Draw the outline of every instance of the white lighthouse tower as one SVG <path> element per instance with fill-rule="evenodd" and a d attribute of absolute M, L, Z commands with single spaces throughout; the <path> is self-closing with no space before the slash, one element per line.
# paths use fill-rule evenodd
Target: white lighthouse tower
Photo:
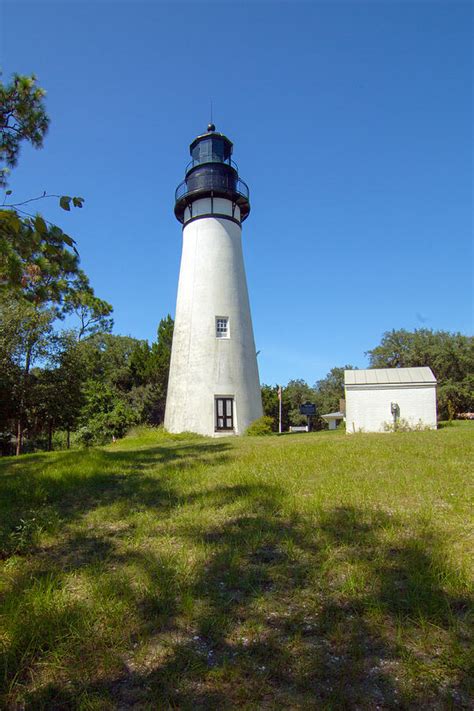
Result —
<path fill-rule="evenodd" d="M 211 436 L 242 434 L 250 423 L 263 415 L 258 370 L 241 242 L 241 224 L 248 216 L 250 209 L 248 185 L 239 178 L 237 166 L 231 158 L 233 144 L 226 136 L 217 132 L 213 124 L 209 124 L 207 133 L 197 137 L 190 145 L 191 160 L 186 169 L 185 179 L 176 190 L 175 216 L 183 225 L 183 243 L 164 427 L 171 432 L 190 431 Z"/>

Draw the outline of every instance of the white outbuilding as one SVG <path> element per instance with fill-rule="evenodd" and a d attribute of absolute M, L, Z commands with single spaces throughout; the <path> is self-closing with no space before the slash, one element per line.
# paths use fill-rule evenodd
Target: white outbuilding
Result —
<path fill-rule="evenodd" d="M 406 368 L 349 370 L 344 371 L 346 407 L 346 433 L 367 432 L 380 432 L 389 431 L 395 422 L 415 428 L 419 427 L 437 429 L 436 390 L 436 378 L 429 367 L 412 367 Z"/>
<path fill-rule="evenodd" d="M 343 412 L 339 411 L 337 412 L 329 413 L 321 415 L 321 419 L 325 420 L 328 424 L 328 430 L 336 430 L 340 422 L 344 420 L 345 416 Z"/>

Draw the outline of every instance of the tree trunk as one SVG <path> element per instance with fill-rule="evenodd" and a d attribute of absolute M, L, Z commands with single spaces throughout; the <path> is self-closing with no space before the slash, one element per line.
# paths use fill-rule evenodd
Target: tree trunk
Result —
<path fill-rule="evenodd" d="M 67 428 L 67 449 L 70 449 L 70 430 L 71 429 Z"/>
<path fill-rule="evenodd" d="M 23 377 L 23 385 L 20 400 L 20 405 L 17 424 L 17 433 L 16 454 L 17 456 L 22 453 L 23 435 L 22 419 L 24 415 L 26 396 L 28 386 L 29 372 L 31 363 L 32 343 L 29 339 L 26 353 L 25 366 Z"/>
<path fill-rule="evenodd" d="M 19 456 L 21 454 L 22 446 L 22 437 L 23 433 L 22 430 L 21 413 L 17 421 L 17 431 L 16 452 L 16 456 Z"/>
<path fill-rule="evenodd" d="M 52 441 L 53 427 L 52 422 L 50 419 L 48 426 L 48 451 L 52 451 Z"/>

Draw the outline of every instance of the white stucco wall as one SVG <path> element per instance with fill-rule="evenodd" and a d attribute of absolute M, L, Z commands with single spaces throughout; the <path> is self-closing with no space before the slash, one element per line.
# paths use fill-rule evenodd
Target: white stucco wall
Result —
<path fill-rule="evenodd" d="M 165 428 L 172 432 L 190 431 L 215 436 L 215 396 L 234 397 L 234 432 L 241 435 L 250 423 L 262 415 L 260 386 L 241 242 L 241 226 L 233 221 L 217 217 L 206 217 L 186 223 L 183 230 L 183 243 L 165 419 Z M 229 317 L 230 338 L 216 338 L 216 317 Z M 210 212 L 210 200 L 198 200 L 193 205 L 193 216 Z M 219 212 L 231 215 L 232 205 L 228 200 L 219 199 Z M 214 199 L 214 211 L 218 207 Z"/>
<path fill-rule="evenodd" d="M 412 427 L 420 423 L 424 426 L 436 429 L 437 425 L 436 392 L 436 385 L 432 383 L 425 383 L 421 384 L 397 385 L 392 384 L 388 386 L 376 385 L 346 385 L 345 389 L 346 405 L 346 433 L 363 432 L 384 432 L 384 423 L 392 423 L 391 402 L 398 403 L 400 411 L 399 418 L 409 422 Z"/>

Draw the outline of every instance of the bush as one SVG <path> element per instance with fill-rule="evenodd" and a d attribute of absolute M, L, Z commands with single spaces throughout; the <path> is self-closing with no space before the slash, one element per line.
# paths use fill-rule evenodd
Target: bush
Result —
<path fill-rule="evenodd" d="M 256 420 L 250 424 L 245 433 L 246 435 L 251 436 L 264 436 L 273 434 L 273 429 L 274 421 L 272 417 L 264 415 Z"/>
<path fill-rule="evenodd" d="M 415 424 L 410 423 L 408 420 L 402 418 L 397 420 L 396 422 L 384 422 L 384 432 L 405 432 L 426 431 L 432 428 L 428 425 L 423 424 L 421 420 L 420 420 Z"/>
<path fill-rule="evenodd" d="M 130 428 L 138 423 L 139 415 L 122 397 L 120 393 L 109 385 L 98 382 L 88 381 L 84 390 L 85 402 L 81 412 L 80 425 L 78 432 L 78 440 L 81 445 L 86 446 L 99 445 L 108 443 L 115 438 L 122 438 Z"/>

